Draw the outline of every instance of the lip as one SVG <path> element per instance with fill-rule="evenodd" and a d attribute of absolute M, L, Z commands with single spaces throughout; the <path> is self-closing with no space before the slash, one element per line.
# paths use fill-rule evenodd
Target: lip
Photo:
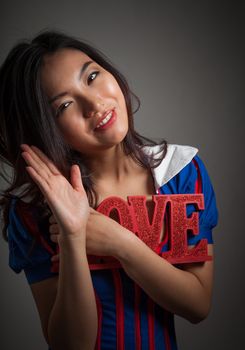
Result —
<path fill-rule="evenodd" d="M 98 121 L 96 124 L 96 125 L 94 130 L 97 131 L 104 130 L 108 128 L 111 124 L 113 124 L 116 118 L 116 114 L 115 109 L 114 107 L 113 109 L 106 111 L 103 115 Z M 103 125 L 98 128 L 97 127 L 100 123 L 101 122 L 105 119 L 110 112 L 112 112 L 112 116 L 110 120 L 104 125 Z"/>

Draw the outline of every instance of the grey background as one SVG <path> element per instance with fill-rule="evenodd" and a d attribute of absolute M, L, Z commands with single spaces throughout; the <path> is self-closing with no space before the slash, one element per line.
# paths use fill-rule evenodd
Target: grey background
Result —
<path fill-rule="evenodd" d="M 107 54 L 128 79 L 134 92 L 140 97 L 142 105 L 135 118 L 137 129 L 148 137 L 165 137 L 170 143 L 187 144 L 198 147 L 211 177 L 216 192 L 220 215 L 219 226 L 214 230 L 215 248 L 215 279 L 212 311 L 207 319 L 198 325 L 193 325 L 176 316 L 176 326 L 179 348 L 183 350 L 222 349 L 241 349 L 244 329 L 244 264 L 242 255 L 244 251 L 244 185 L 244 59 L 244 37 L 245 7 L 243 1 L 129 1 L 58 1 L 28 1 L 6 0 L 1 2 L 0 25 L 0 61 L 18 39 L 32 36 L 43 28 L 58 29 L 88 40 Z M 15 275 L 8 267 L 8 252 L 6 243 L 1 239 L 0 250 L 1 285 L 0 292 L 0 309 L 1 329 L 0 346 L 2 350 L 9 349 L 42 350 L 47 348 L 43 339 L 35 305 L 23 274 Z"/>

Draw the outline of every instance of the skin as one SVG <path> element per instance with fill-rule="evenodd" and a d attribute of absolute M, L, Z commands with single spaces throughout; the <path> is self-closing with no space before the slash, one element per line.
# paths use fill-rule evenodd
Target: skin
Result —
<path fill-rule="evenodd" d="M 59 278 L 46 280 L 32 285 L 31 289 L 39 311 L 45 337 L 53 348 L 63 349 L 61 344 L 84 331 L 79 339 L 79 345 L 69 343 L 69 349 L 92 349 L 96 338 L 96 309 L 86 254 L 113 256 L 119 260 L 126 273 L 141 286 L 154 301 L 166 309 L 196 323 L 205 318 L 209 311 L 212 291 L 213 269 L 213 261 L 197 264 L 186 264 L 177 268 L 156 254 L 137 237 L 114 220 L 101 214 L 90 208 L 83 187 L 79 167 L 75 165 L 71 167 L 71 178 L 70 183 L 62 176 L 51 161 L 38 148 L 22 145 L 22 155 L 27 164 L 27 171 L 45 196 L 53 214 L 50 218 L 50 232 L 52 241 L 59 243 L 60 251 L 59 256 L 54 256 L 52 260 L 60 259 L 60 269 Z M 155 192 L 152 176 L 149 171 L 142 168 L 123 153 L 121 143 L 128 130 L 128 119 L 124 97 L 115 78 L 96 63 L 91 63 L 85 71 L 80 80 L 78 78 L 82 65 L 91 59 L 80 51 L 65 49 L 45 58 L 42 74 L 43 87 L 50 99 L 63 92 L 68 93 L 51 104 L 55 114 L 58 109 L 57 123 L 67 142 L 84 156 L 91 171 L 100 202 L 109 195 L 116 195 L 126 199 L 128 195 L 144 195 L 148 197 Z M 102 131 L 95 130 L 98 121 L 105 111 L 114 107 L 118 117 L 109 128 Z M 74 294 L 77 298 L 72 314 L 61 308 L 65 300 L 69 307 Z M 64 318 L 71 323 L 70 329 L 58 336 L 60 327 L 65 329 Z M 90 326 L 94 324 L 95 332 L 84 340 Z M 81 270 L 81 259 L 86 262 L 84 270 Z M 209 255 L 213 255 L 213 246 L 209 245 Z M 98 75 L 92 73 L 96 71 L 100 71 Z M 84 323 L 84 319 L 91 321 Z"/>
<path fill-rule="evenodd" d="M 51 56 L 47 56 L 45 60 L 41 78 L 43 86 L 47 94 L 51 99 L 60 93 L 67 92 L 66 95 L 56 100 L 51 104 L 55 114 L 59 113 L 56 118 L 57 124 L 62 132 L 66 141 L 75 149 L 89 158 L 100 157 L 104 152 L 108 153 L 108 151 L 118 147 L 128 131 L 127 111 L 124 97 L 115 77 L 93 61 L 86 69 L 80 78 L 79 76 L 80 70 L 84 63 L 91 61 L 89 57 L 78 50 L 62 50 Z M 115 108 L 117 115 L 117 120 L 110 129 L 105 132 L 96 130 L 95 127 L 104 112 Z"/>

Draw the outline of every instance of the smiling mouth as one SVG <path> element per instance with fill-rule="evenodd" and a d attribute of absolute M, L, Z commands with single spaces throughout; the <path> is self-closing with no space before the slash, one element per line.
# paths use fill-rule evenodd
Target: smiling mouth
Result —
<path fill-rule="evenodd" d="M 114 109 L 112 110 L 108 113 L 107 114 L 97 125 L 95 128 L 95 130 L 105 129 L 108 126 L 112 124 L 116 117 L 115 111 Z"/>

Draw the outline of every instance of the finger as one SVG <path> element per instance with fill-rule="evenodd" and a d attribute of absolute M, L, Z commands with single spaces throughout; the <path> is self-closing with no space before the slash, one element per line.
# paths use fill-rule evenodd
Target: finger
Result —
<path fill-rule="evenodd" d="M 31 159 L 33 163 L 35 162 L 40 165 L 39 166 L 43 165 L 43 163 L 42 161 L 33 148 L 35 146 L 30 146 L 26 144 L 21 144 L 20 147 L 24 152 L 25 156 L 27 153 L 29 157 L 28 158 L 29 162 Z"/>
<path fill-rule="evenodd" d="M 37 184 L 41 191 L 44 195 L 44 196 L 48 196 L 46 195 L 49 194 L 50 189 L 47 183 L 40 174 L 37 173 L 35 169 L 30 166 L 26 166 L 26 169 L 29 174 L 36 184 Z"/>
<path fill-rule="evenodd" d="M 54 262 L 59 261 L 59 254 L 55 255 L 54 254 L 51 258 L 51 261 Z"/>
<path fill-rule="evenodd" d="M 36 170 L 35 166 L 39 168 L 40 171 L 45 170 L 47 175 L 49 176 L 52 174 L 56 175 L 60 174 L 60 173 L 56 167 L 52 162 L 41 150 L 34 146 L 30 146 L 25 144 L 21 144 L 21 148 L 24 152 L 23 156 L 27 156 L 25 160 L 29 163 L 28 164 L 33 166 Z"/>
<path fill-rule="evenodd" d="M 54 215 L 52 214 L 49 218 L 49 223 L 52 224 L 57 223 L 57 221 Z"/>
<path fill-rule="evenodd" d="M 50 171 L 43 162 L 40 161 L 37 156 L 34 155 L 34 152 L 32 153 L 28 151 L 25 151 L 21 153 L 21 155 L 24 159 L 28 166 L 31 166 L 40 176 L 46 180 L 50 179 L 49 178 L 52 174 Z"/>
<path fill-rule="evenodd" d="M 74 165 L 72 165 L 70 171 L 71 175 L 70 177 L 72 187 L 78 191 L 84 191 L 84 189 L 82 181 L 80 169 L 78 165 L 76 164 Z"/>
<path fill-rule="evenodd" d="M 58 243 L 58 234 L 52 234 L 51 233 L 50 238 L 53 242 Z"/>
<path fill-rule="evenodd" d="M 59 232 L 59 228 L 58 224 L 53 224 L 49 226 L 49 232 L 52 234 L 58 234 Z"/>
<path fill-rule="evenodd" d="M 31 149 L 35 151 L 38 155 L 40 158 L 46 165 L 54 175 L 56 175 L 61 174 L 57 167 L 55 165 L 41 150 L 35 146 L 31 146 Z"/>

